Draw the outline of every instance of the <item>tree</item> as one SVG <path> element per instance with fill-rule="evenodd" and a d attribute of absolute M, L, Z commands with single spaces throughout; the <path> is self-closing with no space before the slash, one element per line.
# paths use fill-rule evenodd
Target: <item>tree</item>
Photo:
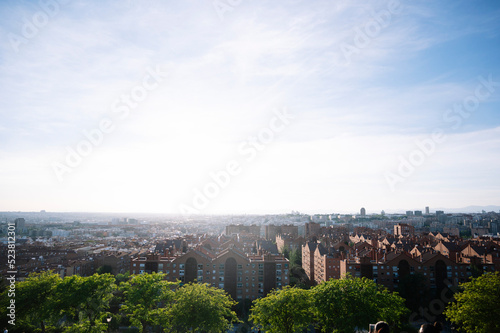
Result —
<path fill-rule="evenodd" d="M 169 312 L 172 328 L 176 332 L 195 332 L 199 331 L 218 332 L 224 332 L 230 328 L 232 323 L 240 322 L 232 308 L 236 303 L 224 290 L 213 287 L 207 284 L 203 284 L 189 283 L 176 290 L 172 304 Z"/>
<path fill-rule="evenodd" d="M 312 302 L 311 293 L 309 290 L 294 288 L 288 286 L 281 290 L 274 290 L 265 297 L 254 301 L 251 310 L 250 320 L 252 320 L 256 328 L 260 325 L 266 332 L 275 333 L 283 332 L 288 333 L 299 332 L 312 323 L 313 317 L 313 313 L 311 309 Z"/>
<path fill-rule="evenodd" d="M 301 248 L 298 247 L 290 251 L 290 264 L 292 267 L 295 266 L 301 267 L 302 265 L 302 253 Z"/>
<path fill-rule="evenodd" d="M 389 292 L 385 287 L 378 285 L 372 280 L 365 278 L 354 278 L 349 276 L 343 279 L 325 281 L 312 289 L 314 306 L 313 307 L 316 320 L 323 332 L 354 332 L 356 327 L 363 328 L 368 327 L 369 324 L 382 320 L 386 321 L 392 324 L 399 324 L 402 318 L 408 311 L 404 305 L 404 299 L 394 293 Z"/>
<path fill-rule="evenodd" d="M 109 265 L 104 265 L 102 266 L 101 266 L 96 270 L 97 274 L 105 274 L 107 273 L 112 274 L 112 267 Z"/>
<path fill-rule="evenodd" d="M 460 284 L 462 291 L 454 295 L 455 301 L 449 304 L 444 313 L 447 319 L 459 326 L 462 330 L 470 332 L 500 332 L 500 272 L 488 273 L 473 279 L 469 282 Z"/>
<path fill-rule="evenodd" d="M 62 281 L 60 276 L 51 272 L 43 272 L 41 273 L 33 273 L 24 281 L 16 283 L 15 299 L 16 301 L 16 326 L 24 329 L 27 331 L 35 331 L 37 328 L 44 332 L 47 324 L 52 323 L 59 319 L 57 311 L 55 307 L 55 301 L 57 298 L 55 290 Z M 2 295 L 2 310 L 8 306 L 3 301 L 10 301 L 6 290 Z"/>
<path fill-rule="evenodd" d="M 174 293 L 172 289 L 177 283 L 166 281 L 166 275 L 155 272 L 151 274 L 134 275 L 130 280 L 120 284 L 120 289 L 123 293 L 124 297 L 124 304 L 120 310 L 129 317 L 132 325 L 137 327 L 144 333 L 148 325 L 163 325 L 168 326 L 168 314 L 165 307 L 172 299 Z"/>
<path fill-rule="evenodd" d="M 113 292 L 116 288 L 114 276 L 108 274 L 95 274 L 88 277 L 84 277 L 76 275 L 65 277 L 61 283 L 57 285 L 56 292 L 58 300 L 56 305 L 62 315 L 66 315 L 67 321 L 70 324 L 65 331 L 72 332 L 78 332 L 82 331 L 89 332 L 99 332 L 106 329 L 106 325 L 102 323 L 102 318 L 108 315 L 106 311 L 109 307 L 109 303 L 113 296 Z"/>
<path fill-rule="evenodd" d="M 285 258 L 290 259 L 290 251 L 288 247 L 282 246 L 284 247 L 282 247 L 280 252 L 282 253 Z"/>

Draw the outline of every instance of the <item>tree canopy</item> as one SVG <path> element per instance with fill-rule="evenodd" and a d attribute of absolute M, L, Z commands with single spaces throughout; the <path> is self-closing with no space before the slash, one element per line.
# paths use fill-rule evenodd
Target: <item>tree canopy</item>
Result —
<path fill-rule="evenodd" d="M 17 325 L 33 331 L 39 329 L 45 333 L 45 327 L 58 319 L 58 313 L 54 305 L 57 300 L 55 290 L 62 281 L 58 275 L 51 272 L 44 272 L 31 274 L 29 278 L 24 281 L 16 283 L 16 313 Z M 2 296 L 2 311 L 7 305 L 4 306 L 4 302 L 9 300 L 5 290 Z"/>
<path fill-rule="evenodd" d="M 166 280 L 165 275 L 154 273 L 120 277 L 120 287 L 116 287 L 116 278 L 109 274 L 97 274 L 85 277 L 75 275 L 62 278 L 58 275 L 50 272 L 30 274 L 26 280 L 16 283 L 16 326 L 9 327 L 9 332 L 37 331 L 66 332 L 85 332 L 89 333 L 106 331 L 108 327 L 133 326 L 145 332 L 150 328 L 175 332 L 224 332 L 239 321 L 235 312 L 236 303 L 224 290 L 205 284 L 190 283 L 183 286 Z M 326 332 L 353 332 L 355 327 L 365 328 L 371 323 L 382 320 L 396 325 L 406 311 L 403 299 L 395 293 L 391 293 L 371 280 L 348 277 L 341 280 L 330 280 L 308 290 L 288 286 L 280 290 L 274 290 L 265 297 L 255 300 L 251 309 L 250 319 L 255 327 L 259 327 L 268 332 L 299 332 L 313 324 Z M 491 311 L 499 308 L 497 296 L 496 302 L 484 303 L 484 313 L 494 314 L 493 318 L 498 318 L 500 313 Z M 4 290 L 0 299 L 2 319 L 8 318 L 5 313 L 10 298 Z M 498 282 L 495 288 L 486 290 L 487 295 L 498 295 Z M 499 328 L 495 326 L 484 326 L 491 330 Z M 108 317 L 113 317 L 112 324 L 107 322 Z"/>
<path fill-rule="evenodd" d="M 385 287 L 378 285 L 372 280 L 365 278 L 354 278 L 349 276 L 343 279 L 326 281 L 311 289 L 313 296 L 315 318 L 323 332 L 354 332 L 356 327 L 365 328 L 371 323 L 383 320 L 392 324 L 399 324 L 402 318 L 408 311 L 404 305 L 404 299 L 400 297 L 397 293 L 391 293 Z"/>
<path fill-rule="evenodd" d="M 199 331 L 216 332 L 224 332 L 230 328 L 232 324 L 239 321 L 235 312 L 231 309 L 236 303 L 224 290 L 209 286 L 208 284 L 203 284 L 189 283 L 176 290 L 170 310 L 171 327 L 177 332 L 195 332 Z"/>
<path fill-rule="evenodd" d="M 67 330 L 73 332 L 84 330 L 88 332 L 99 332 L 107 328 L 102 322 L 103 317 L 107 316 L 107 312 L 111 300 L 113 296 L 113 292 L 116 288 L 114 276 L 107 274 L 95 274 L 88 277 L 84 277 L 76 275 L 65 277 L 57 286 L 55 291 L 57 299 L 55 303 L 55 306 L 59 313 L 66 316 L 69 326 Z"/>
<path fill-rule="evenodd" d="M 444 313 L 448 320 L 460 327 L 463 331 L 480 333 L 493 332 L 500 332 L 500 271 L 493 273 L 487 273 L 471 280 L 472 281 L 460 284 L 462 290 L 454 295 L 455 301 L 449 304 Z"/>
<path fill-rule="evenodd" d="M 266 332 L 275 333 L 287 333 L 300 332 L 312 323 L 313 313 L 311 309 L 312 301 L 311 294 L 308 290 L 293 288 L 288 286 L 280 290 L 274 290 L 265 297 L 254 301 L 251 311 L 250 320 L 252 320 L 255 327 L 262 327 Z"/>
<path fill-rule="evenodd" d="M 123 293 L 124 299 L 124 303 L 121 309 L 129 318 L 132 325 L 138 327 L 141 331 L 145 332 L 147 325 L 168 325 L 168 314 L 165 308 L 168 302 L 172 300 L 174 292 L 171 288 L 178 283 L 169 282 L 165 280 L 166 276 L 163 274 L 154 273 L 150 274 L 144 274 L 132 276 L 131 280 L 120 283 L 120 289 Z"/>

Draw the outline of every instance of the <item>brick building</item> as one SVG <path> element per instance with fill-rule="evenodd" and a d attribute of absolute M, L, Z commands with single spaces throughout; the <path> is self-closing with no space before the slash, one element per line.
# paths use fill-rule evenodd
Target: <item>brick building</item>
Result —
<path fill-rule="evenodd" d="M 206 283 L 225 290 L 234 300 L 255 299 L 264 296 L 273 289 L 281 288 L 289 284 L 289 260 L 280 255 L 265 254 L 261 255 L 247 255 L 235 247 L 226 248 L 217 254 L 203 247 L 199 247 L 181 255 L 163 257 L 158 254 L 151 254 L 146 257 L 140 257 L 132 260 L 130 270 L 131 274 L 138 274 L 156 272 L 166 273 L 169 281 L 193 282 Z"/>
<path fill-rule="evenodd" d="M 407 253 L 400 253 L 392 252 L 378 261 L 372 260 L 368 257 L 341 260 L 340 266 L 341 278 L 348 274 L 357 277 L 365 277 L 373 280 L 391 290 L 395 290 L 398 286 L 401 279 L 410 274 L 420 273 L 427 278 L 428 284 L 431 289 L 440 289 L 450 285 L 458 286 L 459 283 L 466 282 L 472 274 L 471 263 L 458 263 L 439 253 L 434 253 L 428 252 L 419 257 L 414 258 Z M 483 264 L 478 261 L 476 264 L 478 269 L 483 272 L 490 272 L 494 271 L 494 264 Z"/>

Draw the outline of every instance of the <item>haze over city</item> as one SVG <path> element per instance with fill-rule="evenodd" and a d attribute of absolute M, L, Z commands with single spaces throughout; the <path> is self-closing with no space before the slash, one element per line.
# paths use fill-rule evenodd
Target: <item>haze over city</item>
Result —
<path fill-rule="evenodd" d="M 37 2 L 1 1 L 0 14 L 0 211 L 71 211 L 223 214 L 228 213 L 285 213 L 293 210 L 308 213 L 357 212 L 364 206 L 368 213 L 396 210 L 413 210 L 498 205 L 500 201 L 500 98 L 500 4 L 495 1 L 454 1 L 434 2 L 412 1 L 296 1 L 292 2 L 250 1 L 116 2 L 60 1 L 49 7 Z"/>

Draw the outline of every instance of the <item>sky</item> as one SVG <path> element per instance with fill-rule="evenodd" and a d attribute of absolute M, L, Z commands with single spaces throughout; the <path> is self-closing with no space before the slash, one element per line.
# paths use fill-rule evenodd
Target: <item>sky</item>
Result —
<path fill-rule="evenodd" d="M 368 214 L 397 209 L 403 210 L 500 204 L 500 5 L 499 1 L 309 1 L 188 0 L 184 1 L 43 1 L 0 1 L 0 211 L 58 211 L 135 212 L 198 214 L 257 214 L 298 212 L 309 213 L 356 212 L 364 206 Z"/>

